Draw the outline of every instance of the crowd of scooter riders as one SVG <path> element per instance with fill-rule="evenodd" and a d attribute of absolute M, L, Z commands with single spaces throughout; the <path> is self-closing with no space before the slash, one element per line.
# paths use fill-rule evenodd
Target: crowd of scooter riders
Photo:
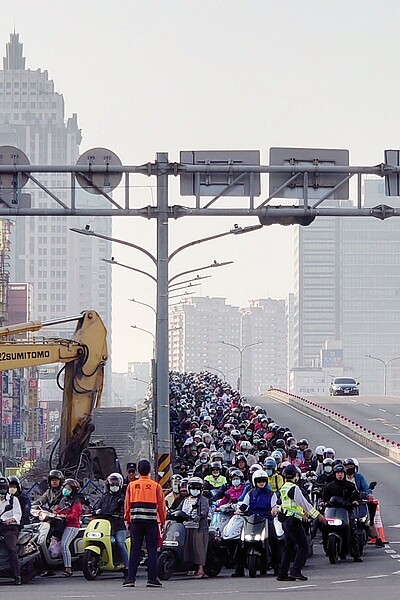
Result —
<path fill-rule="evenodd" d="M 338 458 L 334 449 L 320 445 L 312 449 L 307 439 L 299 438 L 287 427 L 274 421 L 262 406 L 253 406 L 228 384 L 209 372 L 196 373 L 170 373 L 170 419 L 174 445 L 171 490 L 156 501 L 159 521 L 157 576 L 152 558 L 152 575 L 148 580 L 149 587 L 161 587 L 161 579 L 168 579 L 176 572 L 190 572 L 197 578 L 216 576 L 224 566 L 233 569 L 232 577 L 274 574 L 279 581 L 307 580 L 302 570 L 312 553 L 313 539 L 320 530 L 324 551 L 332 563 L 350 556 L 360 563 L 364 545 L 373 539 L 378 548 L 384 545 L 373 525 L 376 505 L 373 495 L 373 484 L 368 484 L 361 473 L 356 458 Z M 144 478 L 150 486 L 149 461 L 141 461 L 138 468 L 135 462 L 128 463 L 126 479 L 114 472 L 106 479 L 106 492 L 89 508 L 80 490 L 80 483 L 57 470 L 49 472 L 47 489 L 33 504 L 23 492 L 18 478 L 0 477 L 0 535 L 9 556 L 9 573 L 17 586 L 24 580 L 21 535 L 35 517 L 46 511 L 50 517 L 43 535 L 49 560 L 40 559 L 42 577 L 49 577 L 55 574 L 53 557 L 59 561 L 62 576 L 67 578 L 73 575 L 74 544 L 79 537 L 85 513 L 90 513 L 91 520 L 84 532 L 87 544 L 82 568 L 86 579 L 94 579 L 103 570 L 120 570 L 124 577 L 124 586 L 133 588 L 139 559 L 146 564 L 147 559 L 129 542 L 134 540 L 130 518 L 132 504 L 127 498 L 134 483 Z M 95 544 L 99 529 L 96 517 L 109 528 L 100 535 L 109 538 L 108 567 Z M 132 576 L 132 559 L 136 566 Z M 142 539 L 148 536 L 144 528 Z M 127 537 L 127 524 L 131 534 Z"/>

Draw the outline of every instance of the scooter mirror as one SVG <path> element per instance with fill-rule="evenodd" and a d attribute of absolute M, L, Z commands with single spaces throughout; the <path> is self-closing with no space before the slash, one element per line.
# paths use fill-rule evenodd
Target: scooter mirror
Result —
<path fill-rule="evenodd" d="M 372 491 L 375 487 L 376 487 L 377 483 L 378 482 L 374 481 L 370 483 L 369 486 Z"/>

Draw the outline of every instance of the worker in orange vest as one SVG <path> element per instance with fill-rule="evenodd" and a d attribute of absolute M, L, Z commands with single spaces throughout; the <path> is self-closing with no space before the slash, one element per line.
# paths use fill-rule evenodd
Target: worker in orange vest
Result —
<path fill-rule="evenodd" d="M 166 506 L 162 487 L 150 478 L 149 474 L 151 469 L 150 461 L 141 460 L 138 465 L 139 478 L 130 482 L 125 495 L 125 521 L 130 526 L 131 548 L 127 580 L 123 582 L 123 587 L 135 587 L 135 581 L 138 567 L 140 562 L 143 539 L 145 538 L 148 556 L 148 578 L 147 587 L 163 587 L 157 576 L 157 545 L 159 532 L 158 522 L 163 529 L 166 518 Z"/>

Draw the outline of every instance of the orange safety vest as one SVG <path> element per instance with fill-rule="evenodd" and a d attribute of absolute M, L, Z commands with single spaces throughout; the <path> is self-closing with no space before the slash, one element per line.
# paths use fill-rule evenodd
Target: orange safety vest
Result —
<path fill-rule="evenodd" d="M 126 493 L 125 500 L 125 519 L 128 523 L 140 521 L 155 522 L 159 519 L 162 525 L 165 523 L 166 515 L 165 500 L 161 486 L 147 476 L 141 476 L 140 478 L 129 483 Z"/>

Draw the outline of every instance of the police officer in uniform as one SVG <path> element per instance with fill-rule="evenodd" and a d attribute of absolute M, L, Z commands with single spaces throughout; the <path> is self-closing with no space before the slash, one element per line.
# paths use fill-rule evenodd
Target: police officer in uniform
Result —
<path fill-rule="evenodd" d="M 277 581 L 293 581 L 297 580 L 304 581 L 308 579 L 301 571 L 306 561 L 308 554 L 308 545 L 303 522 L 303 518 L 309 517 L 316 518 L 321 522 L 325 522 L 325 518 L 307 501 L 300 489 L 296 484 L 300 477 L 300 471 L 293 465 L 288 465 L 283 471 L 285 482 L 280 490 L 281 500 L 281 515 L 285 542 L 278 574 Z M 289 569 L 293 554 L 295 558 L 289 573 Z"/>

